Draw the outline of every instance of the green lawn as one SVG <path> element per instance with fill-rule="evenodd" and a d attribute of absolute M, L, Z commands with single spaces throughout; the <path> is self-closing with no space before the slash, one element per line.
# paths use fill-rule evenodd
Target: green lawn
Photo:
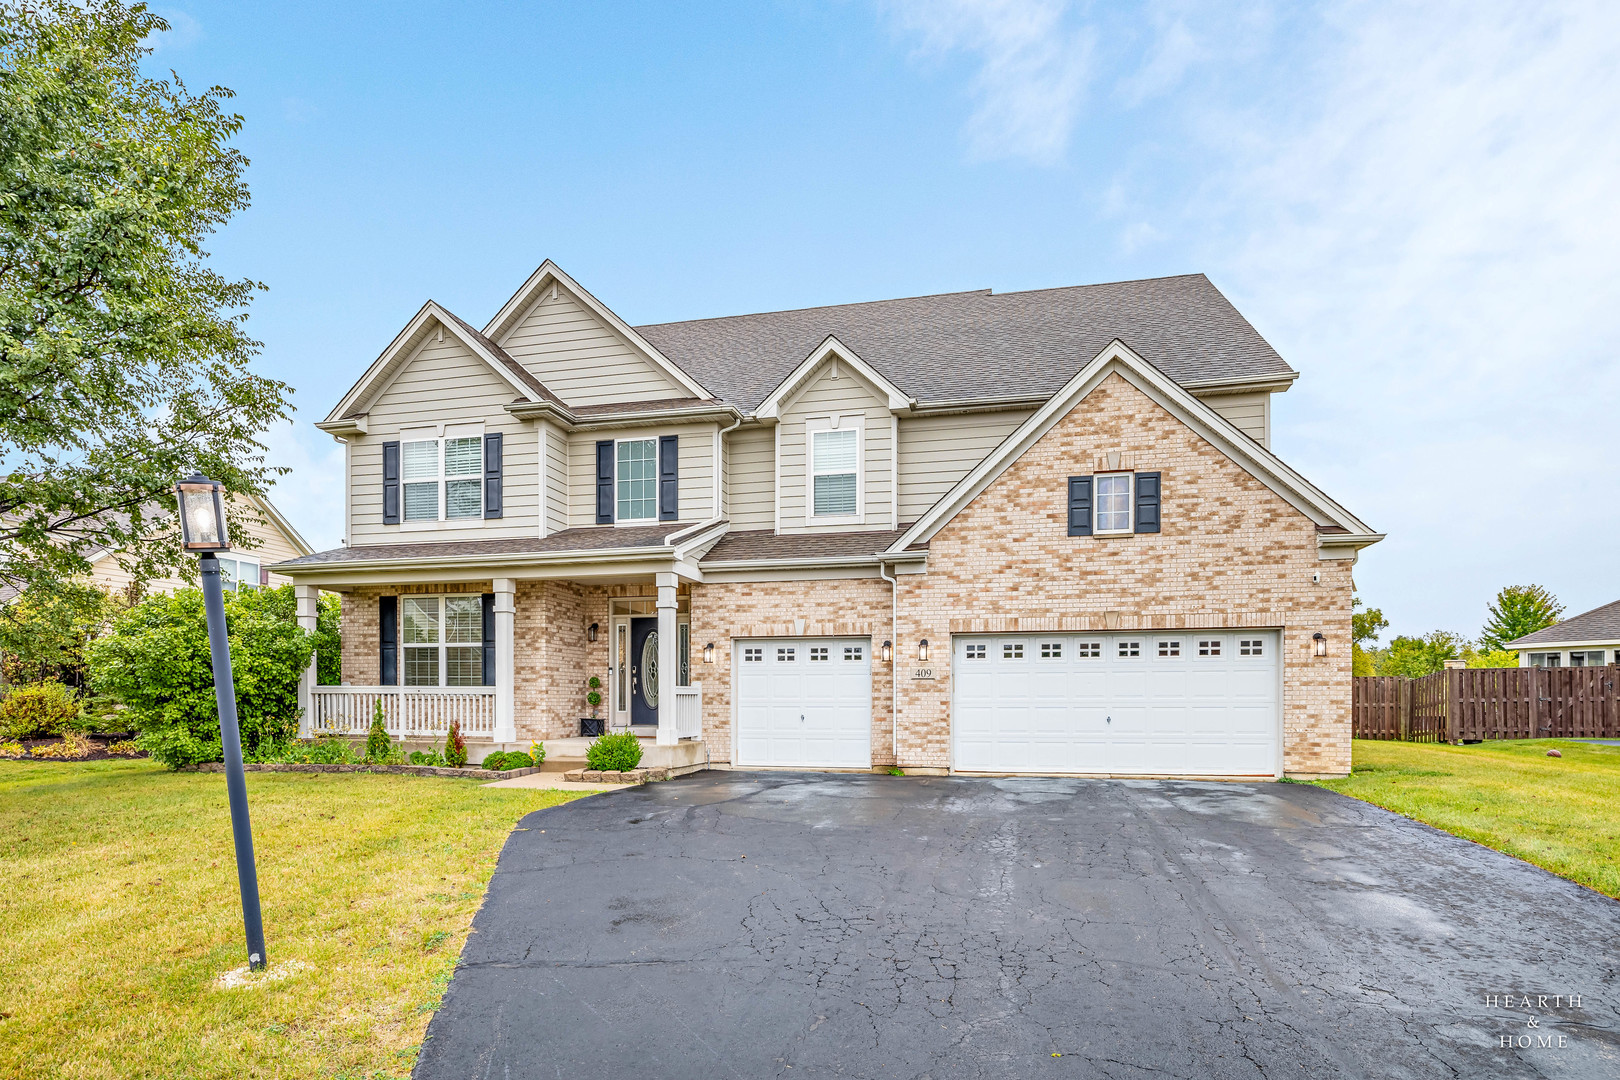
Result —
<path fill-rule="evenodd" d="M 299 969 L 280 981 L 233 989 L 219 988 L 218 976 L 246 962 L 223 774 L 171 773 L 148 761 L 78 764 L 0 763 L 0 1049 L 0 1076 L 83 1077 L 391 1077 L 408 1075 L 431 1012 L 436 1008 L 505 839 L 522 814 L 578 797 L 576 792 L 485 788 L 471 781 L 363 774 L 248 774 L 269 960 Z"/>
<path fill-rule="evenodd" d="M 1463 746 L 1356 740 L 1353 744 L 1353 773 L 1348 779 L 1319 782 L 1321 786 L 1359 798 L 1519 858 L 1609 895 L 1620 899 L 1620 748 L 1562 740 L 1502 741 Z M 1562 758 L 1548 758 L 1548 749 L 1560 749 Z"/>

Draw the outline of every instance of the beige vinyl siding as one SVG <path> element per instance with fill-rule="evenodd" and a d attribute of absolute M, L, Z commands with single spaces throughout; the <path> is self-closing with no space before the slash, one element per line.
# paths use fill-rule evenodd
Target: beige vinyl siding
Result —
<path fill-rule="evenodd" d="M 540 425 L 547 456 L 546 481 L 546 535 L 569 528 L 570 512 L 569 469 L 569 434 L 552 425 L 544 423 Z"/>
<path fill-rule="evenodd" d="M 899 421 L 899 516 L 902 523 L 913 522 L 966 475 L 1030 415 L 1031 411 L 1022 410 L 903 418 Z"/>
<path fill-rule="evenodd" d="M 837 365 L 840 377 L 832 378 L 835 365 L 829 362 L 811 377 L 806 388 L 783 409 L 778 429 L 781 533 L 852 531 L 893 528 L 892 496 L 893 418 L 885 399 L 842 363 Z M 860 522 L 848 524 L 819 524 L 806 519 L 806 420 L 835 416 L 863 419 L 863 474 L 864 516 Z"/>
<path fill-rule="evenodd" d="M 499 344 L 568 404 L 580 406 L 637 400 L 686 397 L 691 394 L 645 357 L 559 286 L 554 297 L 548 288 Z"/>
<path fill-rule="evenodd" d="M 1271 394 L 1267 392 L 1217 395 L 1201 399 L 1210 407 L 1263 446 L 1269 447 L 1269 406 Z"/>
<path fill-rule="evenodd" d="M 367 435 L 352 437 L 349 457 L 350 543 L 355 545 L 532 536 L 538 533 L 538 441 L 531 426 L 505 412 L 503 406 L 518 397 L 512 387 L 449 333 L 441 341 L 433 334 L 368 408 Z M 503 518 L 440 523 L 438 528 L 424 529 L 382 524 L 382 445 L 405 429 L 483 421 L 485 433 L 503 433 Z"/>
<path fill-rule="evenodd" d="M 256 560 L 262 567 L 304 555 L 275 525 L 268 515 L 250 506 L 243 514 L 258 514 L 263 523 L 252 523 L 235 531 L 232 537 L 233 551 L 224 556 Z M 86 580 L 91 584 L 115 592 L 126 590 L 133 582 L 133 576 L 119 564 L 115 555 L 110 555 L 95 562 Z M 197 583 L 195 579 L 188 581 L 178 577 L 147 581 L 143 589 L 147 594 L 172 592 L 176 589 Z M 271 587 L 289 583 L 292 579 L 273 572 L 270 576 Z M 195 570 L 195 557 L 185 556 L 182 562 Z M 258 547 L 250 547 L 242 542 L 244 537 L 259 541 Z"/>
<path fill-rule="evenodd" d="M 571 435 L 569 445 L 568 523 L 570 527 L 596 525 L 596 446 L 598 441 L 629 439 L 658 439 L 661 435 L 678 435 L 678 521 L 691 524 L 713 516 L 714 490 L 714 447 L 715 429 L 713 425 L 693 425 L 679 428 L 640 428 L 577 432 Z M 641 520 L 636 524 L 653 524 L 655 520 Z"/>
<path fill-rule="evenodd" d="M 767 426 L 746 426 L 726 435 L 729 464 L 730 505 L 728 511 L 731 529 L 736 530 L 771 529 L 775 528 L 774 491 L 772 472 L 774 453 L 774 428 Z"/>

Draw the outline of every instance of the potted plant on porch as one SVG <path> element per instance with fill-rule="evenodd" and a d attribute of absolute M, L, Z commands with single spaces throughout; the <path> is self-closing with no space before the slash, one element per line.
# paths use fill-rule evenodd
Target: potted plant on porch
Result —
<path fill-rule="evenodd" d="M 603 734 L 603 726 L 598 711 L 602 701 L 601 688 L 602 684 L 599 676 L 591 675 L 587 681 L 587 692 L 585 697 L 591 711 L 591 715 L 580 719 L 582 737 L 595 737 Z"/>

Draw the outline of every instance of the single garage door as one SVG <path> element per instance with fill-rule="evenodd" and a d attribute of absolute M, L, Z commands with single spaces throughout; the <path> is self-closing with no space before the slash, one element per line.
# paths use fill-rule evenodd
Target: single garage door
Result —
<path fill-rule="evenodd" d="M 1068 634 L 957 637 L 954 642 L 954 766 L 963 771 L 1180 775 L 1274 775 L 1281 756 L 1278 693 L 1278 636 L 1275 631 L 1197 632 L 1182 633 Z"/>
<path fill-rule="evenodd" d="M 739 766 L 778 766 L 816 768 L 869 768 L 871 763 L 871 664 L 869 639 L 743 639 L 734 643 L 737 697 L 736 761 Z"/>

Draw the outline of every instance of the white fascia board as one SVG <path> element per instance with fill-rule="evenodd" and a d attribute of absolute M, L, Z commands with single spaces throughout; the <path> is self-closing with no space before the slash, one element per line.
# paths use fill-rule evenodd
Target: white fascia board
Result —
<path fill-rule="evenodd" d="M 666 562 L 675 557 L 674 547 L 666 546 L 548 552 L 487 553 L 432 557 L 347 560 L 340 563 L 326 563 L 295 566 L 286 562 L 269 565 L 272 571 L 288 576 L 340 575 L 351 570 L 454 571 L 470 567 L 485 568 L 510 568 L 526 566 L 574 566 L 593 563 L 620 563 L 652 560 Z"/>
<path fill-rule="evenodd" d="M 1284 374 L 1269 374 L 1194 381 L 1180 384 L 1199 397 L 1235 393 L 1257 392 L 1264 390 L 1272 392 L 1286 392 L 1299 377 L 1298 371 Z"/>
<path fill-rule="evenodd" d="M 534 400 L 534 393 L 498 359 L 462 329 L 460 322 L 435 301 L 429 300 L 367 370 L 320 425 L 324 431 L 339 428 L 345 416 L 385 385 L 384 380 L 391 380 L 395 363 L 403 359 L 404 352 L 431 320 L 436 322 L 484 362 L 523 399 Z"/>
<path fill-rule="evenodd" d="M 487 338 L 498 343 L 518 315 L 527 310 L 534 298 L 550 284 L 560 285 L 636 349 L 695 397 L 712 398 L 712 394 L 591 294 L 548 258 L 542 264 L 496 314 L 482 331 Z"/>
<path fill-rule="evenodd" d="M 1120 375 L 1318 525 L 1338 525 L 1359 538 L 1382 537 L 1186 389 L 1164 375 L 1116 338 L 936 503 L 888 550 L 896 554 L 917 543 L 927 541 L 1113 372 Z"/>
<path fill-rule="evenodd" d="M 834 335 L 830 335 L 774 389 L 754 412 L 755 417 L 762 420 L 778 418 L 781 410 L 818 367 L 831 358 L 840 359 L 887 398 L 887 407 L 893 412 L 909 410 L 916 402 L 898 387 L 845 345 Z"/>
<path fill-rule="evenodd" d="M 723 518 L 713 518 L 667 535 L 664 542 L 675 550 L 677 560 L 685 561 L 694 550 L 707 544 L 711 545 L 724 535 L 729 527 L 729 522 Z"/>
<path fill-rule="evenodd" d="M 1580 650 L 1586 648 L 1620 648 L 1620 638 L 1611 638 L 1607 639 L 1571 640 L 1552 642 L 1541 642 L 1522 644 L 1515 642 L 1508 642 L 1505 647 L 1509 650 L 1519 652 L 1544 652 L 1549 651 Z"/>
<path fill-rule="evenodd" d="M 706 561 L 702 563 L 705 572 L 749 570 L 767 571 L 774 570 L 804 570 L 867 567 L 875 568 L 882 564 L 906 562 L 926 562 L 927 551 L 903 552 L 848 556 L 834 556 L 776 559 L 762 559 Z"/>
<path fill-rule="evenodd" d="M 291 524 L 288 520 L 270 501 L 267 497 L 252 497 L 252 501 L 262 510 L 273 525 L 281 531 L 284 537 L 303 555 L 314 554 L 314 549 Z"/>

